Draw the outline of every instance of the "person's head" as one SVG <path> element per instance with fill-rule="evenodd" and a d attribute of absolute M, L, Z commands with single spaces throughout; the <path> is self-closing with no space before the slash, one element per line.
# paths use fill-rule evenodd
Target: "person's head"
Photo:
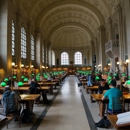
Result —
<path fill-rule="evenodd" d="M 34 78 L 33 77 L 31 81 L 34 82 L 37 80 Z"/>
<path fill-rule="evenodd" d="M 109 86 L 112 87 L 116 87 L 116 80 L 113 80 L 111 81 Z"/>
<path fill-rule="evenodd" d="M 4 92 L 9 91 L 7 90 L 11 91 L 11 88 L 8 86 L 4 88 Z"/>
<path fill-rule="evenodd" d="M 101 86 L 104 87 L 105 85 L 105 80 L 101 80 Z"/>
<path fill-rule="evenodd" d="M 128 77 L 124 77 L 124 81 L 127 81 L 128 79 Z"/>

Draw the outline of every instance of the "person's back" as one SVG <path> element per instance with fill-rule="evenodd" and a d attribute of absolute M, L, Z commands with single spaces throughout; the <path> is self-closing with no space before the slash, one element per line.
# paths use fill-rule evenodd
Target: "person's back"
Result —
<path fill-rule="evenodd" d="M 109 88 L 108 84 L 106 84 L 104 80 L 101 80 L 101 83 L 99 87 L 98 88 L 98 92 L 99 94 L 103 94 L 104 89 L 105 90 L 108 90 Z"/>
<path fill-rule="evenodd" d="M 89 74 L 87 78 L 88 82 L 87 81 L 87 86 L 92 86 L 93 85 L 92 78 L 91 74 Z"/>
<path fill-rule="evenodd" d="M 10 91 L 12 90 L 8 87 L 4 89 L 4 92 L 2 96 L 1 102 L 3 106 L 4 114 L 5 115 L 9 112 L 16 111 L 20 109 L 20 104 L 17 102 L 20 101 L 20 96 L 19 99 L 14 91 Z M 8 103 L 7 101 L 8 99 Z"/>
<path fill-rule="evenodd" d="M 108 110 L 112 110 L 113 108 L 113 104 L 114 106 L 114 110 L 121 110 L 122 108 L 122 106 L 120 102 L 118 101 L 120 100 L 116 100 L 114 105 L 113 102 L 113 98 L 120 98 L 118 99 L 122 98 L 122 92 L 117 88 L 116 87 L 116 81 L 114 80 L 112 80 L 110 84 L 111 89 L 107 90 L 102 99 L 107 98 L 109 99 Z"/>

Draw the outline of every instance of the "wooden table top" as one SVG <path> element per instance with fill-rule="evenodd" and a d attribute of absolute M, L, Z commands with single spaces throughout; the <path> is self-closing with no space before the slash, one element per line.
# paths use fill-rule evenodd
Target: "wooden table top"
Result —
<path fill-rule="evenodd" d="M 87 89 L 90 90 L 98 90 L 98 87 L 100 86 L 87 86 Z"/>
<path fill-rule="evenodd" d="M 102 101 L 103 94 L 91 94 L 92 97 L 97 101 Z M 124 99 L 130 99 L 130 93 L 126 94 L 123 95 Z"/>
<path fill-rule="evenodd" d="M 12 91 L 13 90 L 25 91 L 29 90 L 29 87 L 27 86 L 23 86 L 25 87 L 21 87 L 15 88 L 17 87 L 11 87 Z M 40 89 L 43 90 L 49 90 L 50 88 L 50 86 L 41 86 Z M 4 87 L 0 87 L 0 90 L 4 90 Z"/>
<path fill-rule="evenodd" d="M 21 98 L 21 101 L 33 101 L 37 99 L 40 95 L 41 94 L 20 94 Z M 0 94 L 0 100 L 2 98 L 2 94 Z"/>
<path fill-rule="evenodd" d="M 120 128 L 116 125 L 117 119 L 118 121 L 117 115 L 108 115 L 107 117 L 111 123 L 114 127 L 115 128 L 118 130 L 130 130 L 130 128 L 128 126 L 124 127 L 120 127 Z M 130 126 L 130 125 L 129 124 L 129 126 Z"/>

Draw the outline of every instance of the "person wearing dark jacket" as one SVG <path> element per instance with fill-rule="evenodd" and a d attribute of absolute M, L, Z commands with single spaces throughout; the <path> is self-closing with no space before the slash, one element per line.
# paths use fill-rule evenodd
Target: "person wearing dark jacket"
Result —
<path fill-rule="evenodd" d="M 105 80 L 102 79 L 100 84 L 101 84 L 98 88 L 98 92 L 99 94 L 103 94 L 104 89 L 105 90 L 108 90 L 109 88 L 109 87 L 106 82 L 105 84 Z"/>
<path fill-rule="evenodd" d="M 45 104 L 49 104 L 51 101 L 47 99 L 47 97 L 46 93 L 42 90 L 40 90 L 40 85 L 36 82 L 37 81 L 33 78 L 31 82 L 30 86 L 29 90 L 30 88 L 30 94 L 40 94 L 42 91 L 42 95 L 43 101 Z M 36 101 L 36 103 L 39 103 L 40 101 L 40 96 Z"/>

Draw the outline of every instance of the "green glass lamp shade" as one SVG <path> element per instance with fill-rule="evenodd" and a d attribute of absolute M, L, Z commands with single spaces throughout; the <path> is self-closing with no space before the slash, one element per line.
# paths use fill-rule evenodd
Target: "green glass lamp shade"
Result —
<path fill-rule="evenodd" d="M 113 78 L 110 76 L 108 76 L 108 80 L 111 80 Z"/>
<path fill-rule="evenodd" d="M 38 76 L 40 76 L 40 73 L 38 73 Z"/>
<path fill-rule="evenodd" d="M 99 76 L 96 76 L 95 80 L 96 78 L 96 80 L 100 80 Z"/>
<path fill-rule="evenodd" d="M 7 85 L 5 82 L 1 82 L 1 86 L 3 87 Z"/>
<path fill-rule="evenodd" d="M 114 74 L 114 76 L 117 76 L 117 74 Z"/>
<path fill-rule="evenodd" d="M 7 78 L 4 79 L 5 82 L 10 80 Z"/>
<path fill-rule="evenodd" d="M 124 73 L 122 73 L 122 76 L 126 76 L 126 74 Z"/>
<path fill-rule="evenodd" d="M 130 79 L 130 76 L 128 76 L 128 79 Z"/>
<path fill-rule="evenodd" d="M 13 76 L 14 79 L 16 79 L 16 76 Z"/>
<path fill-rule="evenodd" d="M 110 72 L 105 72 L 105 74 L 108 74 Z"/>
<path fill-rule="evenodd" d="M 33 76 L 34 76 L 34 74 L 30 74 Z"/>
<path fill-rule="evenodd" d="M 23 82 L 18 82 L 18 86 L 23 86 L 24 85 Z"/>
<path fill-rule="evenodd" d="M 108 84 L 110 84 L 112 80 L 110 80 L 109 79 Z"/>
<path fill-rule="evenodd" d="M 20 77 L 23 79 L 26 77 L 22 76 Z"/>
<path fill-rule="evenodd" d="M 130 81 L 129 79 L 126 83 L 126 84 L 130 85 Z"/>
<path fill-rule="evenodd" d="M 27 82 L 28 80 L 28 78 L 24 78 L 24 82 Z"/>

